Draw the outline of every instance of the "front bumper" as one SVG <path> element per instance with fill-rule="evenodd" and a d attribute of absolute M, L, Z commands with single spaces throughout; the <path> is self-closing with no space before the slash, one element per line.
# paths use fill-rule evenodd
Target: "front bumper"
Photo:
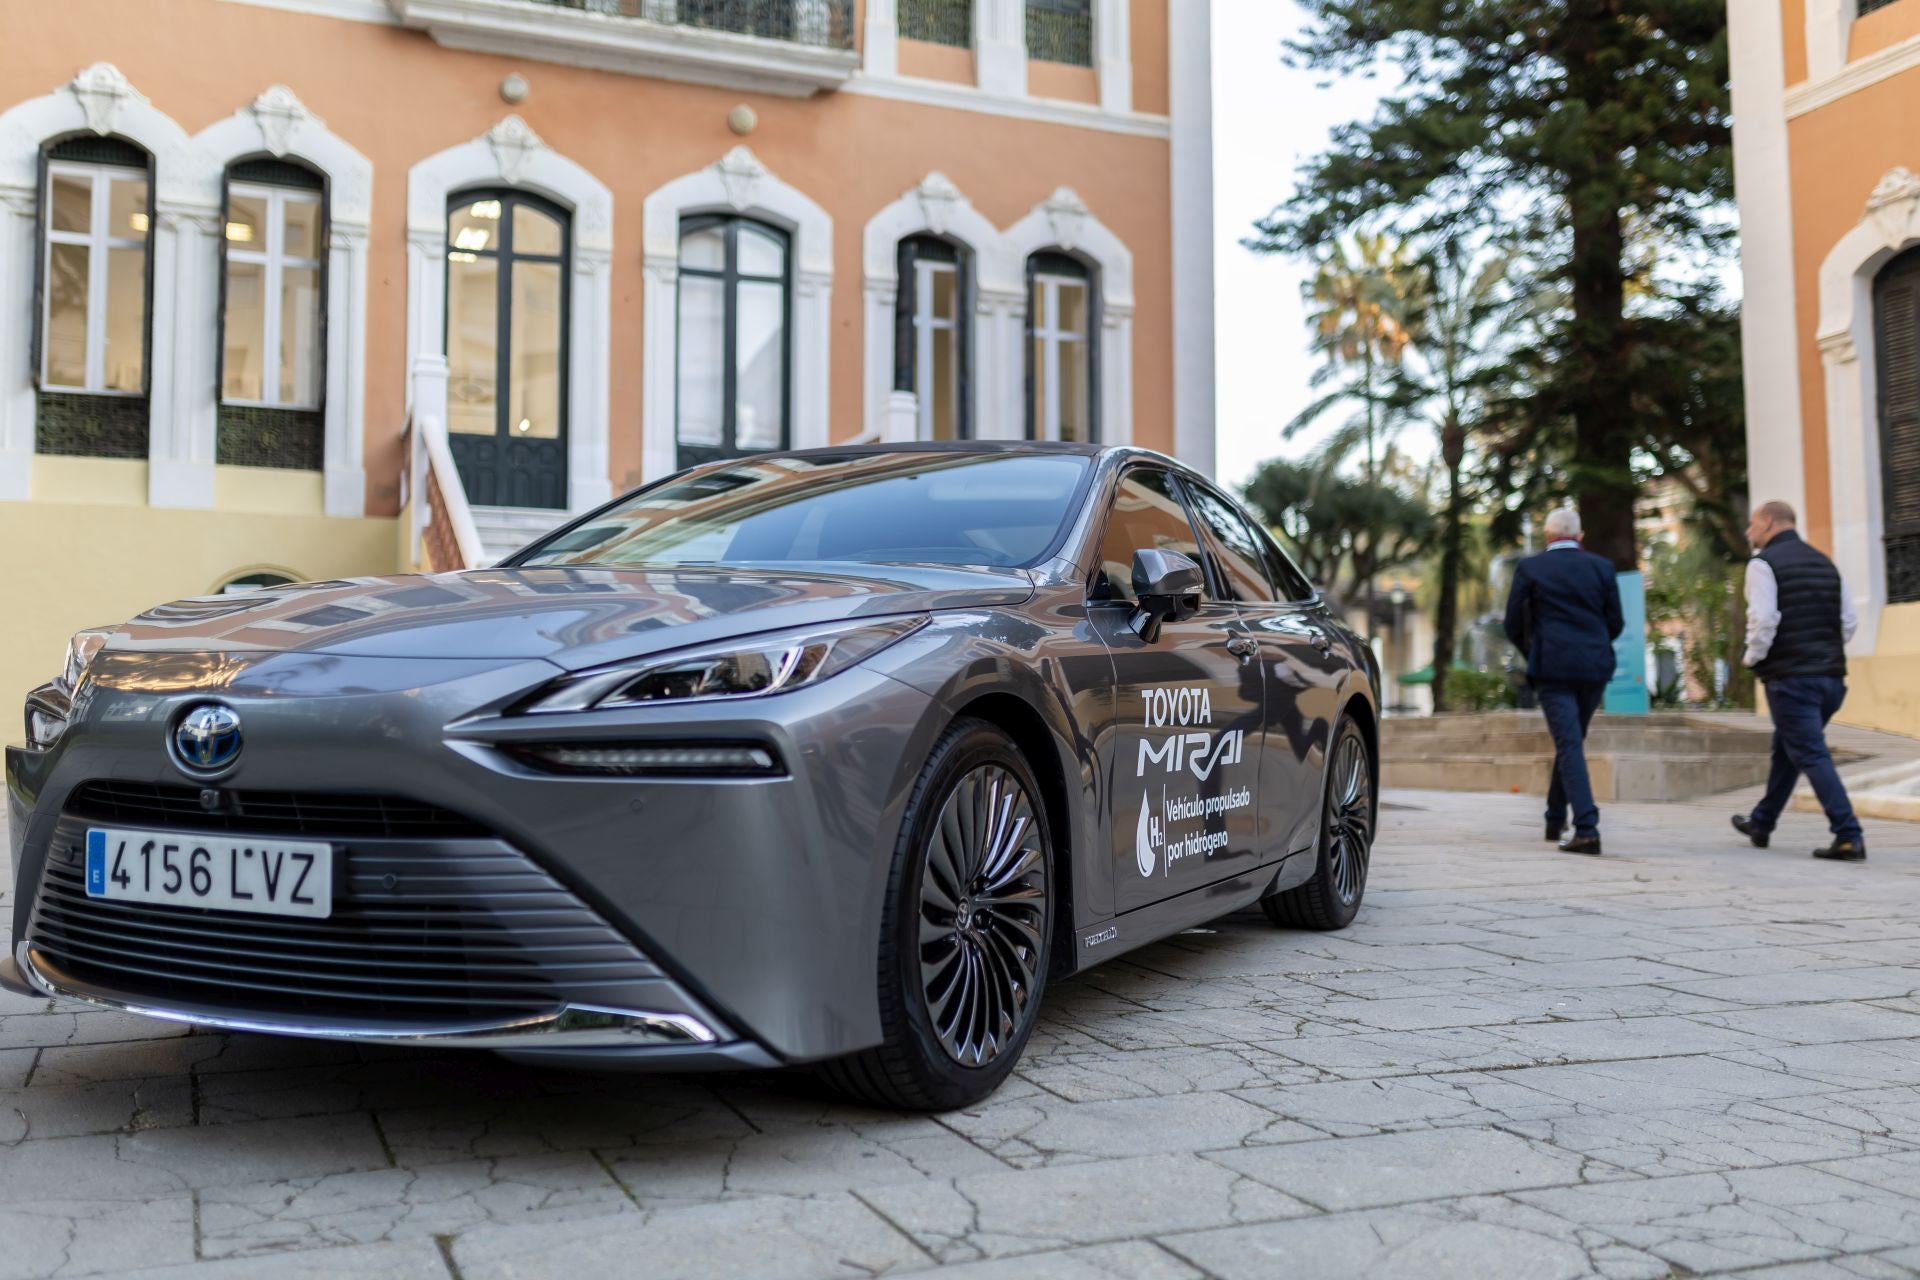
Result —
<path fill-rule="evenodd" d="M 768 1065 L 836 1056 L 878 1041 L 876 985 L 879 910 L 906 787 L 937 726 L 929 697 L 875 673 L 854 670 L 821 685 L 736 709 L 662 708 L 640 716 L 474 717 L 473 708 L 498 706 L 555 674 L 546 663 L 518 663 L 423 686 L 389 670 L 391 688 L 312 698 L 285 697 L 289 665 L 315 655 L 280 655 L 241 672 L 213 694 L 239 711 L 248 736 L 241 768 L 217 785 L 222 794 L 398 795 L 471 818 L 486 839 L 341 840 L 346 855 L 465 856 L 478 844 L 524 858 L 655 968 L 631 999 L 565 999 L 503 1018 L 362 1019 L 350 1011 L 250 1007 L 245 997 L 200 1000 L 164 983 L 104 981 L 43 941 L 46 892 L 86 821 L 66 812 L 77 788 L 92 780 L 176 788 L 189 785 L 163 750 L 163 732 L 183 706 L 210 693 L 97 688 L 69 733 L 51 751 L 6 753 L 17 893 L 7 985 L 200 1025 L 344 1039 L 471 1045 L 529 1056 L 679 1067 Z M 787 773 L 765 779 L 552 777 L 519 764 L 504 745 L 553 738 L 632 741 L 751 740 L 773 747 Z"/>

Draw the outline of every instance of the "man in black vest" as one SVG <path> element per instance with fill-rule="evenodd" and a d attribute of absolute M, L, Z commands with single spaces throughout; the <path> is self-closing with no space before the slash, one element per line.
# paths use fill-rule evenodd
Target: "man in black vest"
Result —
<path fill-rule="evenodd" d="M 1801 773 L 1806 774 L 1829 820 L 1833 842 L 1812 852 L 1815 858 L 1857 862 L 1866 858 L 1863 834 L 1826 743 L 1823 730 L 1845 699 L 1845 646 L 1858 625 L 1852 603 L 1830 558 L 1799 538 L 1795 511 L 1785 502 L 1772 501 L 1755 508 L 1746 536 L 1755 551 L 1747 572 L 1748 627 L 1745 660 L 1763 683 L 1774 724 L 1771 771 L 1765 795 L 1749 815 L 1735 816 L 1732 824 L 1757 847 L 1765 848 Z"/>
<path fill-rule="evenodd" d="M 1559 841 L 1571 806 L 1574 834 L 1558 844 L 1563 851 L 1598 856 L 1601 852 L 1597 809 L 1584 752 L 1584 739 L 1616 666 L 1613 642 L 1623 631 L 1623 616 L 1614 567 L 1609 559 L 1583 550 L 1581 518 L 1571 507 L 1551 512 L 1544 523 L 1548 549 L 1517 564 L 1504 617 L 1507 637 L 1527 659 L 1527 673 L 1555 744 L 1555 764 L 1547 798 L 1546 839 Z"/>

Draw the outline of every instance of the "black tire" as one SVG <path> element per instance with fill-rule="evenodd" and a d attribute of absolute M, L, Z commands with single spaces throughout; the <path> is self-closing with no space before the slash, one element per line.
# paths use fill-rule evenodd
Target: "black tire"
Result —
<path fill-rule="evenodd" d="M 1278 925 L 1324 931 L 1343 929 L 1354 919 L 1364 895 L 1378 813 L 1374 763 L 1366 739 L 1358 724 L 1344 715 L 1336 726 L 1328 756 L 1329 763 L 1323 794 L 1321 833 L 1314 874 L 1308 881 L 1260 901 L 1268 919 Z"/>
<path fill-rule="evenodd" d="M 821 1066 L 821 1075 L 831 1086 L 863 1102 L 892 1108 L 939 1111 L 969 1106 L 989 1096 L 1011 1073 L 1030 1036 L 1046 980 L 1054 907 L 1052 849 L 1042 793 L 1025 759 L 1005 733 L 985 721 L 968 718 L 954 722 L 935 746 L 911 794 L 893 856 L 882 923 L 877 977 L 882 1044 Z"/>

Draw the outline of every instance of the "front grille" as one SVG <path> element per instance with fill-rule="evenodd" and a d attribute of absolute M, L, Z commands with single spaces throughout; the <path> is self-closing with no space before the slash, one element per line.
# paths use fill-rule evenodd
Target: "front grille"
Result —
<path fill-rule="evenodd" d="M 336 846 L 334 914 L 321 921 L 102 900 L 86 896 L 80 851 L 85 828 L 70 817 L 57 831 L 26 933 L 37 957 L 71 979 L 138 1004 L 228 1012 L 253 1018 L 401 1026 L 495 1023 L 551 1013 L 566 1003 L 637 1008 L 660 989 L 661 971 L 592 909 L 521 853 L 495 840 L 431 845 L 397 843 Z"/>
<path fill-rule="evenodd" d="M 202 788 L 117 781 L 88 781 L 75 788 L 65 808 L 69 814 L 95 822 L 170 829 L 326 838 L 485 838 L 493 834 L 482 825 L 457 813 L 427 803 L 398 797 L 256 790 L 218 791 L 219 806 L 211 811 L 201 805 Z"/>

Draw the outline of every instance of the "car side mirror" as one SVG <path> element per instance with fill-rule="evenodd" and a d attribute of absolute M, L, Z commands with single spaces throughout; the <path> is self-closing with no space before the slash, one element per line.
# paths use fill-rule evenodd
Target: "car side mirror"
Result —
<path fill-rule="evenodd" d="M 1139 604 L 1128 624 L 1147 643 L 1157 643 L 1162 623 L 1169 620 L 1179 621 L 1198 612 L 1205 579 L 1200 566 L 1183 554 L 1159 549 L 1143 548 L 1135 551 L 1131 570 L 1132 588 Z"/>

